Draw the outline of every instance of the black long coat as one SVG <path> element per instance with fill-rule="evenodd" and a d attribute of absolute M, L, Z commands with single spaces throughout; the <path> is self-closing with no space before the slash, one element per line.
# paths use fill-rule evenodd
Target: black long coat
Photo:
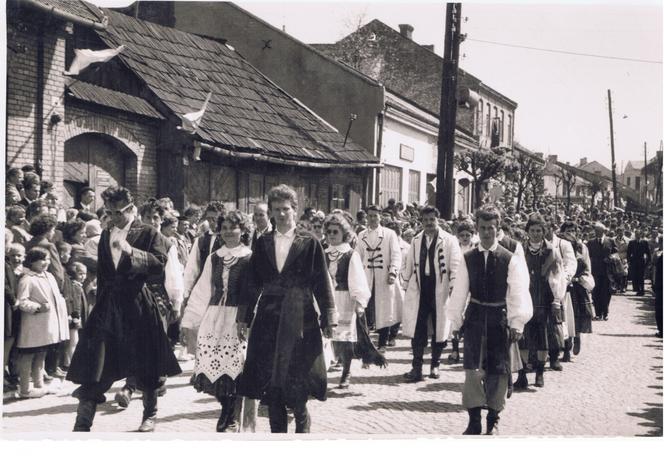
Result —
<path fill-rule="evenodd" d="M 645 267 L 651 260 L 651 255 L 650 248 L 646 240 L 630 240 L 627 249 L 627 259 L 631 270 L 640 272 L 644 271 Z"/>
<path fill-rule="evenodd" d="M 247 282 L 238 312 L 238 322 L 252 323 L 244 369 L 239 381 L 239 393 L 250 398 L 281 398 L 291 406 L 307 399 L 310 395 L 319 400 L 326 400 L 327 378 L 323 355 L 321 329 L 328 325 L 335 325 L 336 319 L 332 290 L 323 249 L 319 242 L 309 233 L 296 230 L 296 235 L 281 272 L 276 267 L 274 232 L 266 234 L 257 240 L 247 271 Z M 320 320 L 314 305 L 314 296 L 320 312 Z"/>
<path fill-rule="evenodd" d="M 170 347 L 155 300 L 145 283 L 151 278 L 162 274 L 170 245 L 167 239 L 151 226 L 135 221 L 131 225 L 126 239 L 133 249 L 131 257 L 122 252 L 116 271 L 113 261 L 109 243 L 110 233 L 108 229 L 102 232 L 98 248 L 97 293 L 96 303 L 89 316 L 72 359 L 67 379 L 77 384 L 92 383 L 104 380 L 117 380 L 135 375 L 144 388 L 158 388 L 159 377 L 178 375 L 181 370 Z"/>

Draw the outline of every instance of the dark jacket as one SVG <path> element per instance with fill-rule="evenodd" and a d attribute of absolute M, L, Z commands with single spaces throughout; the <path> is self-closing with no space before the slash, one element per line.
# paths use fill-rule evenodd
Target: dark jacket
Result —
<path fill-rule="evenodd" d="M 608 266 L 610 255 L 618 252 L 617 247 L 614 240 L 605 236 L 603 244 L 596 238 L 590 240 L 586 243 L 591 261 L 591 267 L 592 275 L 596 278 L 609 276 L 609 270 Z"/>
<path fill-rule="evenodd" d="M 241 394 L 250 398 L 260 398 L 279 395 L 290 405 L 306 399 L 310 395 L 325 401 L 327 385 L 326 371 L 322 347 L 321 328 L 336 324 L 334 301 L 323 248 L 311 234 L 303 231 L 297 231 L 282 271 L 278 271 L 276 263 L 274 233 L 268 233 L 258 239 L 248 267 L 247 282 L 238 312 L 238 322 L 249 323 L 253 322 L 248 343 L 247 355 L 239 389 Z M 314 296 L 320 315 L 320 321 L 314 302 Z"/>
<path fill-rule="evenodd" d="M 167 239 L 151 226 L 134 221 L 128 232 L 127 241 L 134 249 L 131 257 L 123 253 L 115 270 L 109 243 L 110 233 L 109 228 L 103 231 L 99 242 L 97 280 L 97 300 L 81 333 L 81 337 L 72 359 L 67 379 L 79 384 L 122 379 L 128 376 L 136 376 L 144 388 L 158 388 L 159 377 L 179 374 L 181 370 L 170 347 L 157 306 L 156 300 L 146 284 L 150 280 L 163 274 L 169 245 Z"/>
<path fill-rule="evenodd" d="M 642 239 L 643 240 L 632 240 L 628 243 L 627 252 L 627 258 L 629 265 L 635 268 L 642 268 L 646 266 L 651 260 L 651 255 L 650 248 L 647 241 Z"/>

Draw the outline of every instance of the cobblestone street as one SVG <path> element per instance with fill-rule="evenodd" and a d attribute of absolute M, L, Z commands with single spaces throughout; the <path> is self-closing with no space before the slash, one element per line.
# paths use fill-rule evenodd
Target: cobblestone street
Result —
<path fill-rule="evenodd" d="M 524 392 L 515 392 L 502 416 L 501 436 L 662 436 L 662 340 L 655 337 L 654 312 L 648 298 L 634 297 L 632 292 L 612 299 L 610 319 L 605 322 L 593 322 L 593 334 L 583 336 L 582 352 L 560 372 L 546 371 L 544 388 L 530 388 Z M 445 350 L 440 379 L 411 384 L 403 382 L 403 374 L 409 370 L 411 357 L 408 339 L 400 338 L 396 347 L 388 349 L 389 367 L 382 370 L 378 368 L 362 369 L 360 361 L 354 361 L 350 390 L 337 390 L 340 372 L 329 372 L 329 393 L 327 402 L 309 401 L 313 419 L 312 432 L 330 434 L 435 435 L 459 435 L 465 428 L 467 415 L 461 404 L 463 373 L 462 364 L 447 365 L 449 348 Z M 213 434 L 220 407 L 213 398 L 196 392 L 188 383 L 194 362 L 185 362 L 182 375 L 168 380 L 168 393 L 160 399 L 157 431 L 164 438 L 166 433 L 203 432 Z M 16 400 L 5 394 L 2 426 L 5 437 L 21 437 L 23 432 L 69 432 L 73 425 L 77 402 L 70 395 L 75 386 L 65 381 L 58 393 L 38 399 Z M 132 432 L 140 423 L 142 404 L 138 396 L 125 411 L 111 401 L 100 406 L 93 427 L 94 432 Z M 266 409 L 260 407 L 257 431 L 265 434 L 269 429 Z M 117 383 L 107 396 L 110 401 L 121 384 Z M 425 374 L 429 373 L 425 355 Z"/>

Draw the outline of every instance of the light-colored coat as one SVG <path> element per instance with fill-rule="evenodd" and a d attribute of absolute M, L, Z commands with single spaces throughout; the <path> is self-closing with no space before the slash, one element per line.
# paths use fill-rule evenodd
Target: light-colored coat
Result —
<path fill-rule="evenodd" d="M 19 336 L 17 342 L 17 348 L 33 348 L 58 343 L 69 339 L 69 327 L 66 303 L 58 288 L 55 278 L 51 273 L 45 271 L 44 276 L 28 271 L 19 281 L 17 289 L 17 299 L 18 307 L 22 311 Z"/>
<path fill-rule="evenodd" d="M 439 228 L 434 253 L 434 272 L 436 279 L 436 315 L 435 330 L 437 342 L 443 342 L 449 338 L 451 324 L 447 317 L 447 306 L 450 294 L 453 287 L 461 256 L 461 250 L 457 238 Z M 402 327 L 402 334 L 407 337 L 414 337 L 420 301 L 420 252 L 421 246 L 424 241 L 424 232 L 421 232 L 413 238 L 409 252 L 401 272 L 402 285 L 406 289 L 403 306 Z"/>
<path fill-rule="evenodd" d="M 377 229 L 377 242 L 371 245 L 368 239 L 368 229 L 363 231 L 359 234 L 356 249 L 360 255 L 369 287 L 375 284 L 375 298 L 376 329 L 384 328 L 401 322 L 403 296 L 403 292 L 399 284 L 399 274 L 402 260 L 398 237 L 394 231 L 380 225 Z M 379 263 L 371 260 L 381 255 L 383 269 L 369 268 L 374 264 Z M 396 275 L 395 283 L 391 285 L 387 284 L 390 271 Z M 379 249 L 369 253 L 368 249 Z"/>
<path fill-rule="evenodd" d="M 558 251 L 562 258 L 564 274 L 560 277 L 561 284 L 561 288 L 563 287 L 566 292 L 562 301 L 565 322 L 564 331 L 565 338 L 570 338 L 576 336 L 574 312 L 572 303 L 570 293 L 566 291 L 567 287 L 576 273 L 577 265 L 576 257 L 572 244 L 568 241 L 553 235 L 551 243 L 552 247 Z"/>

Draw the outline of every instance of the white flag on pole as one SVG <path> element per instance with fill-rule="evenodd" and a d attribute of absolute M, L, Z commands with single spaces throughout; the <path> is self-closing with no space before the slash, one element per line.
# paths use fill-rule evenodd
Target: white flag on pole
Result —
<path fill-rule="evenodd" d="M 64 74 L 69 76 L 78 75 L 83 70 L 93 63 L 106 62 L 116 56 L 124 50 L 125 46 L 122 45 L 115 49 L 109 49 L 96 51 L 88 49 L 74 49 L 75 56 L 69 70 L 64 72 Z"/>
<path fill-rule="evenodd" d="M 207 107 L 212 95 L 211 91 L 207 96 L 200 110 L 195 112 L 188 113 L 180 116 L 182 121 L 182 126 L 179 128 L 188 132 L 195 133 L 198 128 L 200 124 Z"/>

